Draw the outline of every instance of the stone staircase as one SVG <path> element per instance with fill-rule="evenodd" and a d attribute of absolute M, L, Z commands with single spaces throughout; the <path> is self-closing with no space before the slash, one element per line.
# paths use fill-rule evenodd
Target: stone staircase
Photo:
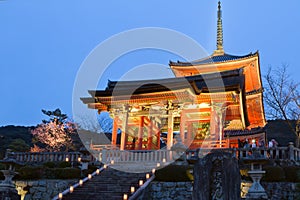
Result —
<path fill-rule="evenodd" d="M 145 182 L 146 177 L 145 173 L 129 173 L 116 170 L 111 168 L 107 168 L 98 175 L 97 175 L 90 180 L 86 182 L 81 186 L 75 188 L 73 192 L 63 196 L 63 200 L 123 200 L 123 193 L 130 194 L 130 186 L 134 186 L 136 190 L 138 188 L 139 180 L 143 180 Z"/>

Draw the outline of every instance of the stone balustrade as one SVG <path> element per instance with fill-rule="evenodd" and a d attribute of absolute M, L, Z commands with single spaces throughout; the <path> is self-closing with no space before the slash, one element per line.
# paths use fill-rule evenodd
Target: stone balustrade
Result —
<path fill-rule="evenodd" d="M 99 161 L 106 163 L 110 163 L 112 160 L 116 162 L 169 162 L 180 157 L 177 153 L 173 151 L 164 149 L 153 151 L 149 150 L 143 151 L 136 150 L 124 151 L 118 149 L 102 148 L 98 150 L 99 156 Z M 221 150 L 232 153 L 234 157 L 241 159 L 245 158 L 252 154 L 254 150 L 258 152 L 262 155 L 269 159 L 283 160 L 287 160 L 300 161 L 300 149 L 295 147 L 290 143 L 288 147 L 275 147 L 267 148 L 269 147 L 251 148 L 224 148 Z M 6 156 L 13 157 L 17 161 L 22 163 L 39 162 L 57 162 L 64 161 L 75 162 L 79 160 L 77 159 L 85 157 L 79 152 L 11 152 Z M 199 157 L 203 157 L 214 149 L 203 149 L 189 150 L 186 151 L 186 155 L 187 159 L 191 159 Z M 89 161 L 95 161 L 95 158 L 93 156 L 89 156 Z"/>
<path fill-rule="evenodd" d="M 74 162 L 78 161 L 78 158 L 82 157 L 82 154 L 79 152 L 10 152 L 9 155 L 5 155 L 11 158 L 13 158 L 17 161 L 22 163 L 41 162 L 39 163 L 48 162 L 58 162 L 65 161 Z"/>
<path fill-rule="evenodd" d="M 176 153 L 172 151 L 168 150 L 147 151 L 140 151 L 136 150 L 124 151 L 113 149 L 102 149 L 99 154 L 99 161 L 103 162 L 104 163 L 109 163 L 112 161 L 120 163 L 121 162 L 156 162 L 154 163 L 161 162 L 168 162 L 172 161 L 174 156 L 176 156 Z"/>
<path fill-rule="evenodd" d="M 238 158 L 241 159 L 249 157 L 253 152 L 254 151 L 258 152 L 266 158 L 272 160 L 285 160 L 300 161 L 300 149 L 295 147 L 294 147 L 293 143 L 290 143 L 288 147 L 272 147 L 246 148 L 225 148 L 221 150 L 232 153 L 233 156 Z M 203 157 L 210 152 L 214 150 L 215 149 L 199 149 L 195 150 L 188 150 L 187 153 L 187 159 L 191 159 L 199 157 Z"/>

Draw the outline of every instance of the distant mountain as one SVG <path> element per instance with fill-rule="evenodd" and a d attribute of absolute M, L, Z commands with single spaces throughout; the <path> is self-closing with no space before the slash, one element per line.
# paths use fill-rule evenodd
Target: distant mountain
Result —
<path fill-rule="evenodd" d="M 29 127 L 21 126 L 16 126 L 10 125 L 8 126 L 0 127 L 0 159 L 2 159 L 7 148 L 15 148 L 16 150 L 20 149 L 29 149 L 32 144 L 32 135 L 30 130 L 34 128 L 34 126 Z"/>

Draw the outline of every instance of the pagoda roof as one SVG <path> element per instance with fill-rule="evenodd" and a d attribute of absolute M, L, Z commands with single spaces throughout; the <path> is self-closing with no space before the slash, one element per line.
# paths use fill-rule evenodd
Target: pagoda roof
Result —
<path fill-rule="evenodd" d="M 92 97 L 105 97 L 125 95 L 133 95 L 146 94 L 160 92 L 167 92 L 171 91 L 184 89 L 191 88 L 195 94 L 199 94 L 203 92 L 233 91 L 231 90 L 238 91 L 244 88 L 244 76 L 241 71 L 243 69 L 234 69 L 236 70 L 231 70 L 220 72 L 201 75 L 190 76 L 151 80 L 125 81 L 109 81 L 105 90 L 90 90 L 88 91 Z M 81 98 L 84 102 L 88 100 L 85 98 Z M 223 80 L 221 81 L 215 81 L 217 80 Z"/>
<path fill-rule="evenodd" d="M 170 66 L 191 66 L 208 64 L 215 63 L 221 63 L 233 61 L 241 60 L 250 58 L 258 55 L 258 52 L 252 53 L 251 51 L 249 54 L 243 55 L 241 56 L 228 54 L 226 53 L 219 55 L 221 54 L 213 54 L 210 56 L 200 59 L 189 62 L 183 62 L 179 61 L 175 62 L 171 61 L 169 63 Z"/>

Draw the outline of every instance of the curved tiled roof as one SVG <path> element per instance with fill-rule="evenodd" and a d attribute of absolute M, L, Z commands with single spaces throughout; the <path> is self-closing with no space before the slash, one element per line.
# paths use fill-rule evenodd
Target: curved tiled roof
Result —
<path fill-rule="evenodd" d="M 144 94 L 148 93 L 159 92 L 183 89 L 189 87 L 193 89 L 196 94 L 203 92 L 207 92 L 209 88 L 209 91 L 230 90 L 238 90 L 243 88 L 244 82 L 244 76 L 241 72 L 242 69 L 234 69 L 236 70 L 231 70 L 203 75 L 200 75 L 181 77 L 152 80 L 126 81 L 108 81 L 107 87 L 103 90 L 89 90 L 89 92 L 93 97 L 98 96 L 106 97 L 114 94 L 123 95 L 132 95 L 132 90 L 134 90 L 134 94 Z M 223 80 L 221 81 L 217 81 L 212 87 L 212 84 L 210 88 L 205 84 L 210 83 L 211 85 L 213 80 Z"/>
<path fill-rule="evenodd" d="M 255 56 L 259 52 L 252 53 L 252 52 L 246 55 L 241 56 L 226 54 L 226 53 L 222 55 L 214 55 L 201 59 L 190 62 L 184 62 L 178 61 L 176 62 L 170 61 L 169 65 L 172 66 L 191 66 L 204 64 L 215 63 L 225 62 L 237 60 L 243 59 Z"/>
<path fill-rule="evenodd" d="M 265 132 L 266 130 L 266 128 L 264 127 L 255 127 L 257 128 L 253 128 L 249 130 L 248 129 L 242 130 L 224 130 L 224 137 L 230 136 L 232 136 L 230 137 L 235 136 L 252 135 Z"/>

